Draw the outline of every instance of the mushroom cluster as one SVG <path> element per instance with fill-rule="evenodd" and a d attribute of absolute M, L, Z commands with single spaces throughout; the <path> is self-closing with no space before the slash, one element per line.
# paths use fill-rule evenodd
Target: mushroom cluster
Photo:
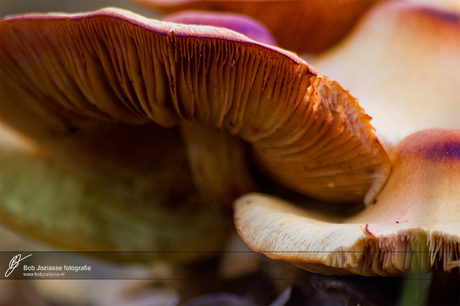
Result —
<path fill-rule="evenodd" d="M 403 275 L 409 271 L 430 271 L 433 266 L 449 271 L 460 266 L 460 204 L 458 172 L 460 98 L 457 97 L 460 86 L 460 16 L 456 13 L 400 2 L 379 4 L 366 15 L 346 41 L 311 61 L 312 65 L 337 80 L 359 98 L 361 106 L 372 115 L 377 134 L 391 156 L 391 172 L 389 180 L 374 201 L 360 213 L 349 218 L 325 216 L 319 216 L 314 212 L 272 197 L 254 194 L 243 197 L 236 202 L 235 222 L 241 237 L 253 250 L 264 254 L 270 258 L 284 260 L 310 271 L 326 274 Z"/>
<path fill-rule="evenodd" d="M 1 223 L 26 235 L 63 248 L 75 250 L 148 251 L 183 251 L 185 261 L 207 251 L 222 250 L 230 228 L 215 210 L 233 213 L 237 233 L 251 249 L 270 258 L 287 261 L 307 270 L 327 274 L 400 275 L 410 270 L 428 271 L 434 266 L 447 271 L 460 265 L 460 122 L 457 118 L 460 101 L 456 92 L 460 86 L 460 15 L 407 3 L 368 1 L 337 1 L 332 9 L 352 11 L 344 20 L 322 21 L 336 24 L 330 28 L 305 25 L 313 37 L 283 32 L 285 22 L 271 18 L 274 24 L 258 17 L 259 23 L 234 12 L 252 16 L 259 1 L 247 1 L 237 10 L 231 1 L 218 1 L 220 7 L 235 13 L 219 15 L 194 11 L 167 16 L 164 21 L 149 19 L 125 10 L 110 8 L 80 14 L 30 14 L 6 17 L 0 21 L 0 116 L 2 127 Z M 316 200 L 330 207 L 367 205 L 360 213 L 348 217 L 314 212 L 311 207 Z M 281 47 L 300 52 L 319 53 L 343 37 L 364 13 L 352 34 L 334 48 L 306 62 L 296 54 L 274 46 L 277 41 Z M 266 2 L 267 9 L 289 8 L 289 4 L 305 11 L 306 1 Z M 209 1 L 195 1 L 182 7 L 197 9 Z M 307 1 L 321 13 L 324 1 Z M 170 2 L 148 1 L 167 8 Z M 54 235 L 58 230 L 67 234 L 63 240 Z M 338 26 L 343 33 L 327 34 Z M 292 204 L 278 197 L 285 196 L 296 203 Z"/>

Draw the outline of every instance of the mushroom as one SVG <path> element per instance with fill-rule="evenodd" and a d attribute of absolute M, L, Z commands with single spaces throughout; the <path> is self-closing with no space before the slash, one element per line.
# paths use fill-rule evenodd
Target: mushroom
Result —
<path fill-rule="evenodd" d="M 26 137 L 40 154 L 103 192 L 115 198 L 122 209 L 143 215 L 151 204 L 157 209 L 179 209 L 190 206 L 200 210 L 211 205 L 229 206 L 236 197 L 261 187 L 259 175 L 267 176 L 262 181 L 271 181 L 284 188 L 305 195 L 338 202 L 372 201 L 385 182 L 389 172 L 388 157 L 374 133 L 368 117 L 354 98 L 336 82 L 321 74 L 294 54 L 278 48 L 258 43 L 234 31 L 215 27 L 185 25 L 148 19 L 124 10 L 109 8 L 93 12 L 78 14 L 35 14 L 7 17 L 0 22 L 1 119 L 4 124 Z M 14 229 L 18 223 L 2 210 L 2 219 L 8 219 L 8 225 Z"/>
<path fill-rule="evenodd" d="M 460 85 L 460 14 L 411 3 L 397 2 L 382 2 L 373 8 L 363 19 L 349 38 L 332 50 L 310 61 L 313 66 L 339 82 L 357 97 L 361 105 L 373 118 L 373 125 L 388 151 L 410 134 L 426 129 L 435 128 L 460 128 L 458 117 L 460 110 L 460 100 L 458 96 Z"/>
<path fill-rule="evenodd" d="M 391 154 L 392 172 L 388 182 L 373 204 L 360 213 L 346 219 L 330 216 L 321 216 L 304 208 L 300 208 L 274 197 L 258 194 L 248 194 L 235 202 L 235 223 L 239 234 L 247 245 L 254 251 L 265 254 L 268 258 L 286 261 L 302 268 L 316 273 L 345 275 L 353 273 L 368 276 L 379 275 L 383 276 L 401 275 L 409 271 L 429 271 L 433 266 L 448 271 L 460 266 L 460 130 L 436 129 L 422 131 L 409 136 L 397 145 Z"/>
<path fill-rule="evenodd" d="M 163 0 L 132 0 L 135 2 L 153 9 L 158 9 L 168 13 L 191 10 L 221 11 L 241 14 L 251 17 L 265 25 L 274 36 L 280 47 L 299 53 L 320 53 L 331 47 L 345 37 L 355 24 L 370 8 L 381 0 L 358 1 L 354 0 L 331 0 L 327 1 L 321 0 L 292 0 L 288 1 L 256 0 L 237 1 L 181 0 L 177 1 Z"/>
<path fill-rule="evenodd" d="M 441 1 L 433 0 L 405 0 L 406 2 L 410 2 L 415 3 L 420 5 L 420 4 L 450 11 L 455 11 L 460 13 L 460 2 L 456 0 L 445 0 Z"/>
<path fill-rule="evenodd" d="M 162 20 L 171 22 L 188 24 L 213 26 L 218 27 L 222 27 L 233 30 L 244 35 L 249 38 L 262 43 L 272 45 L 277 45 L 276 41 L 269 30 L 265 26 L 253 19 L 247 16 L 239 14 L 229 13 L 198 11 L 183 11 L 181 12 L 175 13 L 162 17 Z"/>

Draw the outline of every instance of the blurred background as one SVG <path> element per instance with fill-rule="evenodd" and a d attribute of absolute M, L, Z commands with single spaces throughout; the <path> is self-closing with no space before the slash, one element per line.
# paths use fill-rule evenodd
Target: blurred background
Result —
<path fill-rule="evenodd" d="M 2 17 L 7 15 L 24 13 L 27 12 L 66 12 L 70 13 L 77 12 L 89 11 L 111 6 L 125 9 L 142 14 L 145 16 L 153 18 L 160 16 L 160 13 L 156 13 L 141 7 L 131 2 L 122 0 L 0 0 L 0 14 Z"/>

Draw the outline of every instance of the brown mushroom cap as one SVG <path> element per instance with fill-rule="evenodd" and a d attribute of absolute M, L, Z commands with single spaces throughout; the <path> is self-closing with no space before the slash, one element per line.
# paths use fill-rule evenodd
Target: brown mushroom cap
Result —
<path fill-rule="evenodd" d="M 263 172 L 280 184 L 304 194 L 329 200 L 346 202 L 361 200 L 367 192 L 366 202 L 374 197 L 386 180 L 389 170 L 387 156 L 374 134 L 369 118 L 359 106 L 356 100 L 336 82 L 322 75 L 294 54 L 258 43 L 230 30 L 204 26 L 190 26 L 153 20 L 118 9 L 105 9 L 91 13 L 69 15 L 49 14 L 35 14 L 5 18 L 1 22 L 1 120 L 33 139 L 49 157 L 87 176 L 116 180 L 126 194 L 135 186 L 146 200 L 160 188 L 162 179 L 157 179 L 157 188 L 149 188 L 150 181 L 158 171 L 170 167 L 157 162 L 172 157 L 163 146 L 175 148 L 174 154 L 186 151 L 194 182 L 200 194 L 211 194 L 216 201 L 229 201 L 252 189 L 255 184 L 248 165 L 248 151 Z M 174 202 L 175 189 L 183 196 L 175 202 L 187 202 L 187 193 L 196 190 L 189 184 L 187 168 L 183 174 L 174 178 L 187 186 L 173 185 L 164 202 Z M 186 149 L 176 141 L 183 136 Z"/>
<path fill-rule="evenodd" d="M 458 117 L 460 110 L 459 90 L 460 86 L 460 14 L 411 3 L 393 1 L 378 4 L 363 18 L 349 38 L 332 50 L 310 61 L 316 68 L 339 82 L 357 97 L 361 105 L 373 118 L 372 122 L 380 139 L 390 149 L 407 136 L 421 130 L 435 128 L 460 128 Z"/>
<path fill-rule="evenodd" d="M 189 10 L 224 11 L 246 15 L 262 23 L 270 30 L 281 47 L 299 53 L 320 53 L 331 47 L 345 36 L 352 28 L 356 22 L 371 7 L 381 0 L 368 0 L 364 1 L 348 0 L 294 0 L 284 1 L 262 0 L 233 1 L 185 0 L 181 1 L 161 0 L 132 0 L 135 2 L 150 8 L 161 10 L 168 13 Z"/>
<path fill-rule="evenodd" d="M 254 194 L 242 197 L 235 204 L 235 221 L 238 232 L 247 245 L 254 251 L 262 253 L 270 258 L 287 261 L 307 270 L 327 274 L 347 274 L 352 273 L 366 275 L 400 275 L 411 270 L 429 271 L 433 265 L 448 271 L 460 265 L 460 130 L 439 130 L 422 131 L 408 137 L 395 147 L 391 155 L 392 173 L 385 187 L 376 199 L 375 203 L 357 215 L 341 220 L 337 223 L 313 214 L 306 209 L 301 209 L 276 198 Z"/>

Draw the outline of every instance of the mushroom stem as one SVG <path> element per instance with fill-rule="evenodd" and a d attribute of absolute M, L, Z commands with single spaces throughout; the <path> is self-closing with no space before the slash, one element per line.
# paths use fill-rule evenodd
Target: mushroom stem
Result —
<path fill-rule="evenodd" d="M 230 134 L 228 132 L 203 126 L 198 124 L 184 124 L 180 126 L 181 133 L 186 147 L 187 156 L 195 185 L 202 195 L 207 198 L 210 202 L 225 207 L 231 207 L 233 200 L 238 197 L 246 193 L 257 190 L 256 184 L 250 172 L 250 167 L 246 150 L 247 144 L 238 137 Z"/>

